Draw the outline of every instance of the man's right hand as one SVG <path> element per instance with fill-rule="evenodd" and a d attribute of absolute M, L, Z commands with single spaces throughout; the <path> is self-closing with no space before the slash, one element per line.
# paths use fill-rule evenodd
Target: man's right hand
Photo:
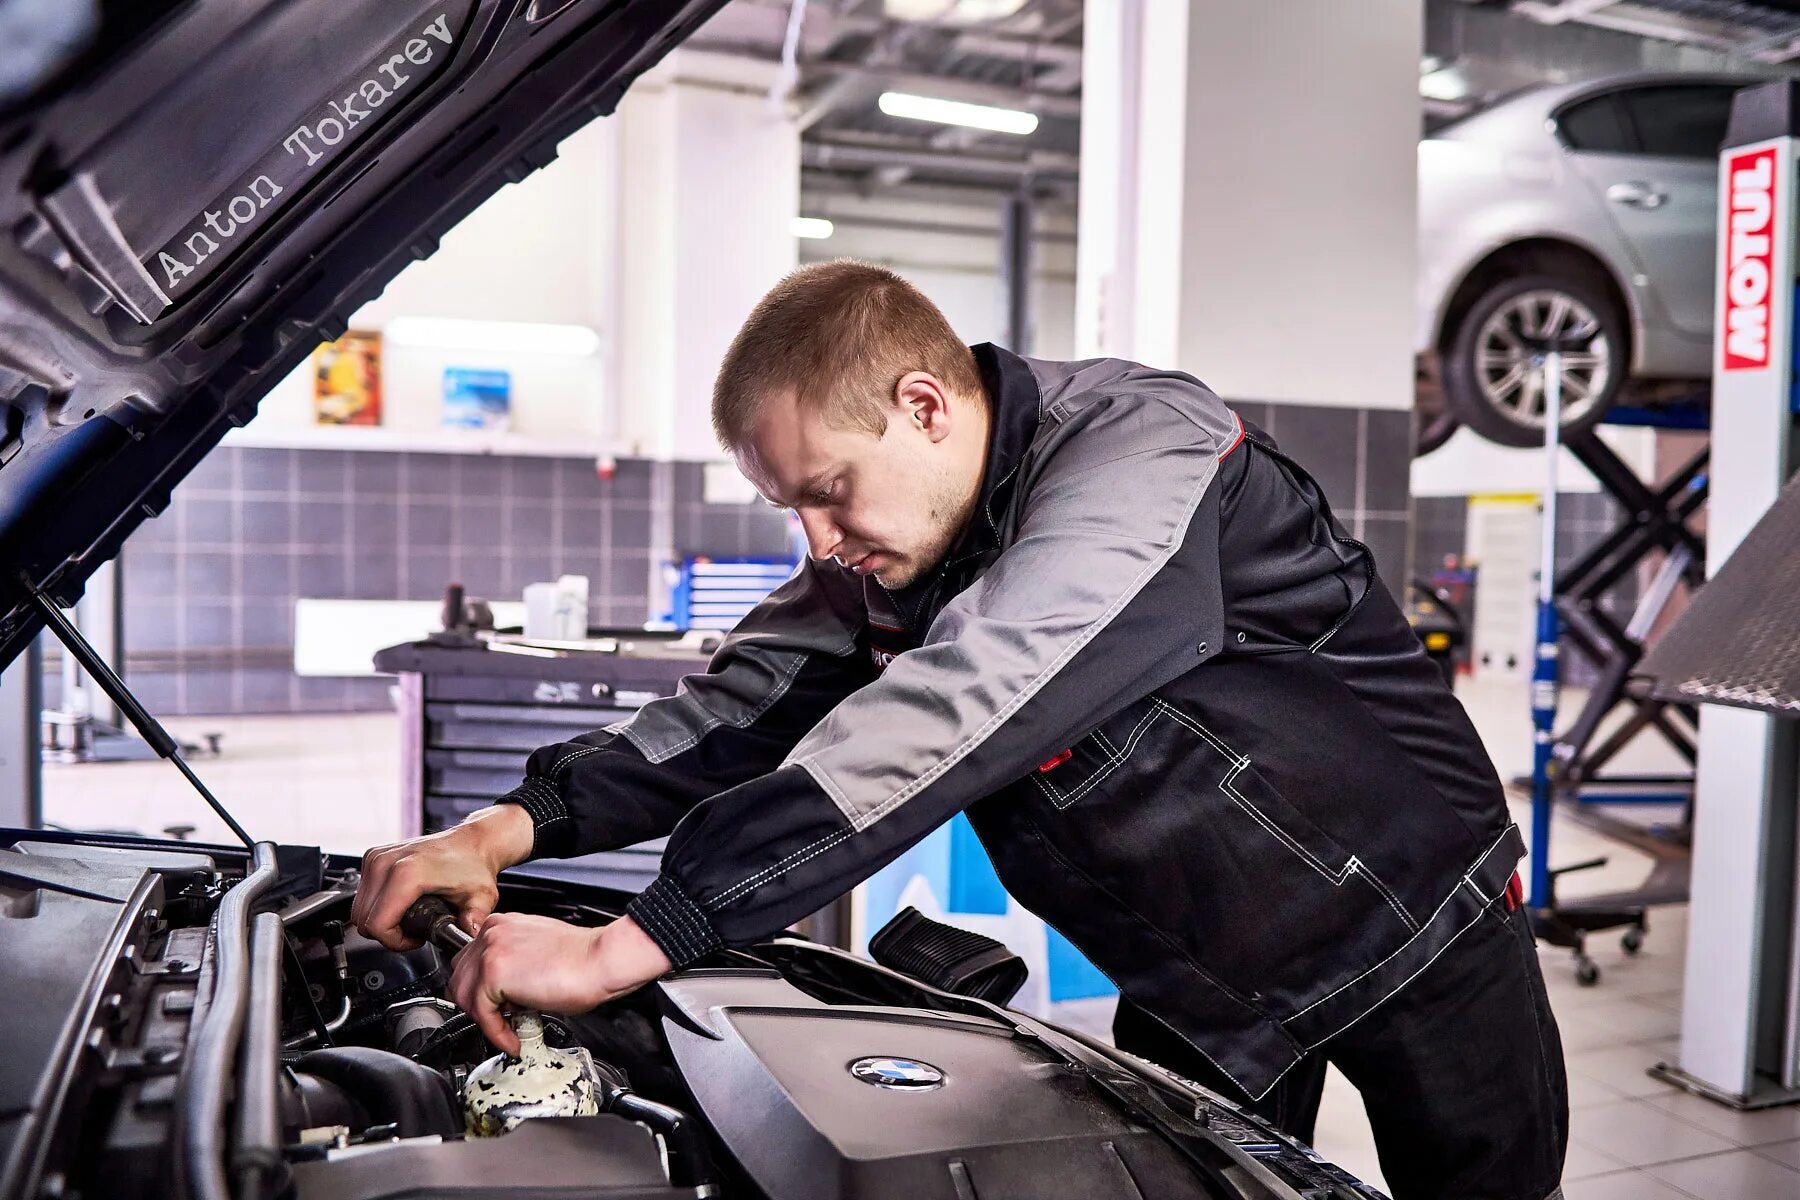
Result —
<path fill-rule="evenodd" d="M 394 951 L 414 949 L 420 943 L 400 932 L 401 917 L 416 900 L 428 893 L 440 894 L 459 910 L 459 924 L 474 935 L 497 903 L 497 874 L 529 858 L 535 833 L 530 815 L 517 804 L 500 804 L 476 813 L 455 828 L 396 844 L 371 848 L 363 857 L 359 887 L 350 914 L 356 929 Z"/>

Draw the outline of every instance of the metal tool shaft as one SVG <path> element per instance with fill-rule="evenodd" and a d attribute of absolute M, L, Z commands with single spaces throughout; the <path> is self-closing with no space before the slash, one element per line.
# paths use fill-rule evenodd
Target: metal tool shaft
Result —
<path fill-rule="evenodd" d="M 401 920 L 401 930 L 409 937 L 434 944 L 452 953 L 460 950 L 472 940 L 472 936 L 457 924 L 455 911 L 442 896 L 431 894 L 422 897 L 411 906 Z"/>

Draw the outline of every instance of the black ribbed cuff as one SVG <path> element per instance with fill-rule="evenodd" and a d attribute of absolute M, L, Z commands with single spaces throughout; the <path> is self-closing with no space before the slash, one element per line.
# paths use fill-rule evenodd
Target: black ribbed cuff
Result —
<path fill-rule="evenodd" d="M 495 803 L 511 803 L 523 808 L 532 819 L 534 830 L 532 858 L 563 857 L 573 853 L 574 823 L 564 799 L 548 781 L 540 777 L 528 777 L 510 792 L 498 798 Z"/>
<path fill-rule="evenodd" d="M 701 909 L 666 875 L 659 875 L 655 881 L 628 904 L 626 911 L 676 966 L 682 966 L 724 948 L 724 944 L 714 931 Z"/>

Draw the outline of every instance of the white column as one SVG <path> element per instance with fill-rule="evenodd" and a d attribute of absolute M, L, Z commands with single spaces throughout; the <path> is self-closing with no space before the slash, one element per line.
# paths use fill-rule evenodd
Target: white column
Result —
<path fill-rule="evenodd" d="M 1783 826 L 1777 806 L 1790 812 L 1795 802 L 1794 733 L 1791 724 L 1757 712 L 1708 705 L 1701 708 L 1687 951 L 1679 1064 L 1683 1073 L 1719 1092 L 1742 1098 L 1759 1091 L 1758 1066 L 1772 1064 L 1784 1021 L 1783 948 L 1773 943 L 1784 921 L 1769 906 L 1790 904 L 1793 845 L 1771 835 Z M 1755 189 L 1772 205 L 1768 262 L 1768 345 L 1761 367 L 1729 362 L 1716 338 L 1707 516 L 1707 573 L 1713 577 L 1774 500 L 1788 476 L 1790 446 L 1796 222 L 1796 140 L 1780 136 L 1767 144 L 1726 150 L 1721 158 L 1719 261 L 1731 263 L 1733 161 L 1773 147 L 1773 177 Z M 1722 271 L 1716 287 L 1726 290 L 1731 275 Z"/>
<path fill-rule="evenodd" d="M 1116 354 L 1189 370 L 1227 398 L 1399 409 L 1412 404 L 1416 147 L 1420 125 L 1417 79 L 1422 30 L 1421 0 L 1202 0 L 1089 0 L 1084 38 L 1083 131 L 1077 298 L 1077 353 Z"/>
<path fill-rule="evenodd" d="M 791 118 L 770 106 L 766 95 L 777 69 L 773 64 L 679 50 L 634 85 L 618 112 L 619 138 L 613 185 L 617 199 L 614 366 L 620 441 L 637 453 L 661 458 L 704 459 L 720 457 L 708 417 L 713 379 L 730 341 L 758 299 L 799 261 L 790 225 L 799 204 L 799 137 Z"/>
<path fill-rule="evenodd" d="M 1083 36 L 1083 86 L 1077 260 L 1075 358 L 1104 355 L 1149 362 L 1172 362 L 1175 357 L 1182 227 L 1181 194 L 1187 109 L 1178 101 L 1186 84 L 1188 6 L 1183 0 L 1087 0 Z"/>

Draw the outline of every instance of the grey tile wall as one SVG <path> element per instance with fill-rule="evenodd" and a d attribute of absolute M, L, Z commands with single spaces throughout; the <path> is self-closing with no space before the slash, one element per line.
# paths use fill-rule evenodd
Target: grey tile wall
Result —
<path fill-rule="evenodd" d="M 588 575 L 594 624 L 635 626 L 651 618 L 652 471 L 664 468 L 645 460 L 624 459 L 603 479 L 589 460 L 377 452 L 221 448 L 207 457 L 177 490 L 167 512 L 141 526 L 124 550 L 126 675 L 153 711 L 164 714 L 347 711 L 387 708 L 389 680 L 302 678 L 292 672 L 294 602 L 300 598 L 437 600 L 452 580 L 474 595 L 516 600 L 526 584 L 568 572 Z M 786 554 L 787 530 L 784 516 L 760 504 L 707 505 L 698 464 L 674 464 L 673 517 L 677 555 L 745 556 Z M 45 672 L 57 692 L 59 658 L 51 652 Z"/>
<path fill-rule="evenodd" d="M 1416 574 L 1426 577 L 1443 566 L 1446 557 L 1460 558 L 1466 550 L 1468 502 L 1465 496 L 1419 497 L 1414 499 L 1412 513 L 1412 560 Z"/>
<path fill-rule="evenodd" d="M 678 556 L 784 556 L 792 550 L 787 516 L 761 502 L 716 505 L 704 503 L 703 466 L 697 463 L 676 463 L 672 465 L 674 516 L 674 547 Z"/>
<path fill-rule="evenodd" d="M 1411 410 L 1380 410 L 1274 403 L 1240 402 L 1232 405 L 1242 416 L 1272 437 L 1281 451 L 1302 465 L 1319 483 L 1339 521 L 1351 536 L 1367 544 L 1375 555 L 1379 573 L 1397 597 L 1403 596 L 1409 549 L 1409 495 L 1412 440 Z"/>
<path fill-rule="evenodd" d="M 1465 553 L 1468 503 L 1465 497 L 1421 497 L 1414 500 L 1413 559 L 1419 573 L 1426 576 L 1441 566 L 1447 556 L 1460 558 Z M 1623 514 L 1621 508 L 1604 493 L 1559 493 L 1557 517 L 1557 563 L 1559 572 L 1567 569 L 1614 530 Z M 1622 622 L 1628 619 L 1640 595 L 1637 573 L 1629 573 L 1599 600 L 1602 609 Z M 1570 643 L 1565 642 L 1562 657 L 1564 681 L 1572 686 L 1589 686 L 1597 679 L 1597 668 Z"/>
<path fill-rule="evenodd" d="M 761 504 L 705 504 L 701 464 L 624 459 L 603 479 L 588 460 L 382 452 L 221 448 L 207 457 L 177 490 L 168 511 L 140 527 L 123 552 L 127 678 L 155 713 L 170 714 L 350 711 L 388 707 L 387 679 L 300 678 L 292 673 L 293 604 L 298 598 L 437 599 L 452 580 L 476 595 L 512 600 L 528 583 L 570 572 L 589 576 L 594 624 L 636 625 L 650 618 L 655 495 L 667 495 L 675 556 L 776 556 L 790 552 L 788 519 Z M 1411 413 L 1247 402 L 1235 406 L 1319 479 L 1343 527 L 1373 549 L 1383 578 L 1399 594 L 1406 574 Z M 653 488 L 653 471 L 670 472 L 667 490 Z M 56 654 L 45 665 L 55 688 Z"/>

